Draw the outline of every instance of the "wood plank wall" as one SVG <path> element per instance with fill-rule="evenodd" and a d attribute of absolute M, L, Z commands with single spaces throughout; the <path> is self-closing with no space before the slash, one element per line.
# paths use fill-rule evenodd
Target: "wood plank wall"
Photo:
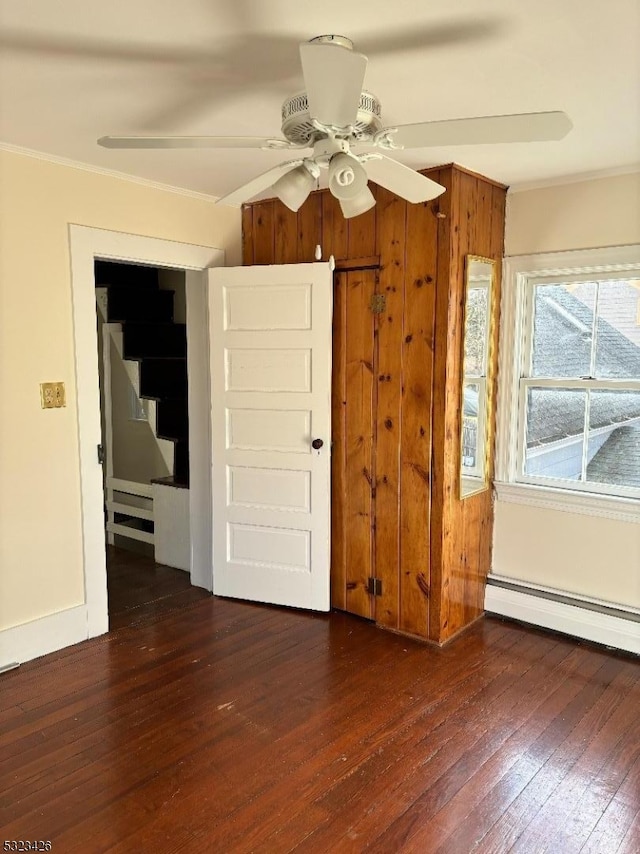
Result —
<path fill-rule="evenodd" d="M 493 354 L 496 359 L 500 290 L 500 261 L 503 256 L 505 187 L 452 165 L 422 172 L 447 187 L 447 193 L 432 202 L 412 206 L 382 188 L 370 185 L 378 204 L 368 212 L 351 220 L 343 219 L 338 203 L 327 190 L 314 192 L 296 215 L 275 199 L 244 206 L 242 216 L 244 264 L 294 263 L 315 261 L 315 245 L 321 245 L 323 260 L 333 254 L 338 262 L 380 256 L 379 291 L 387 296 L 386 308 L 377 325 L 378 338 L 375 495 L 376 517 L 374 549 L 378 577 L 383 579 L 383 595 L 375 603 L 376 621 L 383 626 L 443 643 L 483 613 L 485 575 L 490 571 L 493 518 L 491 490 L 459 501 L 459 485 L 464 257 L 470 253 L 498 260 L 493 306 Z M 495 419 L 491 417 L 492 445 Z"/>
<path fill-rule="evenodd" d="M 439 252 L 438 277 L 439 286 L 436 290 L 436 342 L 434 368 L 434 399 L 432 477 L 432 516 L 431 543 L 433 583 L 443 594 L 432 598 L 429 616 L 429 638 L 442 644 L 482 614 L 486 577 L 491 568 L 493 519 L 493 498 L 490 490 L 459 500 L 460 437 L 462 409 L 460 400 L 462 381 L 465 258 L 468 253 L 496 260 L 496 278 L 492 304 L 492 334 L 490 363 L 493 367 L 490 398 L 495 401 L 497 374 L 497 348 L 501 287 L 501 260 L 503 255 L 506 188 L 454 167 L 441 181 L 449 190 L 442 198 L 442 242 L 450 247 L 449 253 Z M 489 415 L 490 479 L 493 475 L 495 423 L 495 405 Z"/>

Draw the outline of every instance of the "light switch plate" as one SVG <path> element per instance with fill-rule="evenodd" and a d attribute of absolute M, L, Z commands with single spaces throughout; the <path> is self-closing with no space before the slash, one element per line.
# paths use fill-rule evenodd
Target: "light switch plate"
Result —
<path fill-rule="evenodd" d="M 64 382 L 46 382 L 40 384 L 41 400 L 42 408 L 57 408 L 66 406 L 65 391 Z"/>

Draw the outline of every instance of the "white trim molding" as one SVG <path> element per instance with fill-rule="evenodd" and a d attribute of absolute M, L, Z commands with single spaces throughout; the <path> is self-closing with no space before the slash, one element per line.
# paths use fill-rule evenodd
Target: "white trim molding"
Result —
<path fill-rule="evenodd" d="M 592 516 L 598 516 L 631 523 L 640 523 L 640 503 L 637 499 L 586 493 L 527 484 L 496 482 L 494 485 L 497 499 L 501 502 L 519 504 L 576 514 Z"/>
<path fill-rule="evenodd" d="M 95 258 L 193 271 L 205 292 L 207 268 L 224 265 L 224 253 L 221 249 L 129 234 L 71 224 L 69 228 L 75 357 L 77 414 L 79 444 L 84 577 L 88 632 L 89 638 L 108 632 L 108 606 L 107 599 L 102 467 L 97 459 L 97 445 L 101 443 L 101 429 L 94 265 Z M 204 447 L 193 449 L 200 465 L 210 466 L 210 448 L 205 445 L 207 433 L 203 432 L 200 441 Z M 206 523 L 197 531 L 203 542 L 194 544 L 194 553 L 208 555 L 206 541 L 210 538 Z M 191 495 L 194 501 L 207 501 L 206 485 L 196 481 L 196 493 L 200 489 L 200 495 Z M 199 331 L 197 339 L 201 359 L 205 359 L 207 351 Z M 201 563 L 194 582 L 205 587 Z M 187 318 L 188 349 L 192 322 Z M 192 398 L 190 394 L 189 411 L 190 419 Z"/>
<path fill-rule="evenodd" d="M 23 624 L 0 631 L 0 667 L 10 662 L 23 663 L 33 659 L 56 651 L 84 640 L 88 639 L 87 606 L 79 605 Z"/>
<path fill-rule="evenodd" d="M 510 618 L 624 651 L 640 655 L 640 610 L 611 603 L 607 603 L 522 582 L 516 579 L 489 576 L 485 594 L 485 612 Z"/>

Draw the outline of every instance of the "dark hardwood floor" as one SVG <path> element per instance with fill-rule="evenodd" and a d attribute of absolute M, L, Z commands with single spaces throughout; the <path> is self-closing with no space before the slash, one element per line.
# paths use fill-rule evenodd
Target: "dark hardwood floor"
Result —
<path fill-rule="evenodd" d="M 210 598 L 142 624 L 126 627 L 30 663 L 0 677 L 0 840 L 51 840 L 53 852 L 379 852 L 587 852 L 636 852 L 640 850 L 640 663 L 636 659 L 495 619 L 485 619 L 440 651 L 386 632 L 340 612 L 326 616 Z"/>
<path fill-rule="evenodd" d="M 209 593 L 203 589 L 191 586 L 189 573 L 156 563 L 152 558 L 120 548 L 107 546 L 107 577 L 109 622 L 111 630 L 144 623 L 208 597 Z"/>

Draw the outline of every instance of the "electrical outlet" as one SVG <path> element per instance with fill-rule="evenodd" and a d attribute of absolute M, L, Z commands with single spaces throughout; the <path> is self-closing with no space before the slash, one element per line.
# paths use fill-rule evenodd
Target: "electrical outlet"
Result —
<path fill-rule="evenodd" d="M 58 408 L 66 406 L 65 391 L 64 382 L 46 382 L 40 384 L 41 400 L 41 404 L 42 408 Z"/>

